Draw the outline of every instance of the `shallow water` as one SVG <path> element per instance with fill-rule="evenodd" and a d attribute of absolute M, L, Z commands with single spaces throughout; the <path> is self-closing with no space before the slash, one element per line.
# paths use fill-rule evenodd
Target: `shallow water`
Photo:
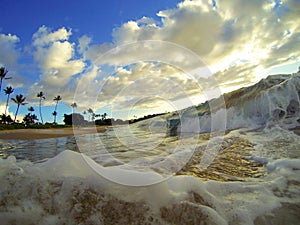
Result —
<path fill-rule="evenodd" d="M 8 140 L 0 139 L 0 158 L 5 159 L 11 155 L 16 157 L 17 161 L 26 160 L 33 162 L 40 162 L 53 157 L 65 150 L 70 150 L 83 153 L 89 156 L 102 165 L 107 166 L 124 164 L 142 158 L 150 158 L 156 156 L 163 157 L 169 154 L 168 151 L 174 149 L 178 144 L 178 137 L 167 137 L 164 132 L 153 133 L 148 130 L 138 129 L 134 127 L 128 132 L 128 127 L 118 127 L 113 129 L 109 129 L 105 132 L 101 133 L 78 135 L 74 137 L 67 137 L 31 140 Z"/>
<path fill-rule="evenodd" d="M 6 160 L 0 160 L 0 217 L 4 224 L 152 224 L 198 224 L 202 221 L 207 224 L 283 224 L 295 224 L 300 218 L 296 212 L 300 205 L 300 164 L 300 137 L 289 131 L 276 127 L 257 131 L 237 130 L 227 133 L 222 140 L 217 139 L 216 144 L 220 144 L 220 149 L 209 166 L 205 170 L 199 166 L 206 150 L 210 135 L 204 134 L 199 135 L 196 147 L 188 161 L 181 157 L 169 158 L 174 161 L 164 161 L 166 166 L 175 166 L 171 163 L 177 162 L 183 168 L 178 171 L 176 176 L 171 176 L 163 182 L 143 187 L 132 187 L 112 182 L 96 174 L 97 168 L 92 169 L 78 152 L 88 155 L 104 168 L 134 168 L 140 169 L 143 164 L 155 174 L 164 174 L 166 168 L 157 161 L 180 153 L 175 147 L 186 147 L 195 144 L 194 140 L 187 138 L 184 146 L 180 144 L 178 137 L 169 137 L 163 132 L 152 133 L 147 130 L 139 130 L 134 126 L 130 132 L 109 130 L 105 133 L 53 139 L 27 140 L 1 140 L 1 154 Z M 136 173 L 131 173 L 132 178 L 137 180 Z M 16 155 L 16 159 L 7 155 Z M 132 138 L 132 133 L 138 138 Z M 70 148 L 73 151 L 63 151 Z M 180 164 L 181 159 L 184 163 Z"/>
<path fill-rule="evenodd" d="M 37 162 L 45 160 L 49 158 L 52 158 L 57 155 L 63 151 L 67 149 L 77 151 L 76 142 L 75 137 L 63 137 L 61 138 L 38 139 L 32 140 L 8 140 L 0 139 L 0 158 L 5 159 L 10 156 L 15 156 L 18 161 L 23 160 L 27 160 L 33 162 Z"/>

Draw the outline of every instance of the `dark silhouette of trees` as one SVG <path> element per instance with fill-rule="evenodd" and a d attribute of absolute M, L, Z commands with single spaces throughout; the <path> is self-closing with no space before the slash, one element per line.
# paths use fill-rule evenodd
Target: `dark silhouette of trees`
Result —
<path fill-rule="evenodd" d="M 33 107 L 32 106 L 28 108 L 29 113 L 24 116 L 23 121 L 26 125 L 30 125 L 36 123 L 34 122 L 38 120 L 38 119 L 36 115 L 31 113 L 35 111 Z"/>
<path fill-rule="evenodd" d="M 31 114 L 29 113 L 25 115 L 23 119 L 23 121 L 26 125 L 30 125 L 35 123 L 35 121 L 38 120 L 37 116 L 35 114 Z"/>
<path fill-rule="evenodd" d="M 58 102 L 62 100 L 61 96 L 59 95 L 57 96 L 52 100 L 56 101 L 55 109 L 53 113 L 52 113 L 54 117 L 54 125 L 56 123 L 57 111 Z"/>
<path fill-rule="evenodd" d="M 75 102 L 71 104 L 71 106 L 73 109 L 73 114 L 75 112 L 75 108 L 77 108 L 77 103 Z"/>
<path fill-rule="evenodd" d="M 8 72 L 8 71 L 5 67 L 1 67 L 0 70 L 0 92 L 1 90 L 2 84 L 4 79 L 7 80 L 7 79 L 11 79 L 11 77 L 6 77 L 6 76 Z"/>
<path fill-rule="evenodd" d="M 29 112 L 31 113 L 35 111 L 33 107 L 31 105 L 28 109 Z"/>
<path fill-rule="evenodd" d="M 94 116 L 94 113 L 92 109 L 90 108 L 86 111 L 91 115 L 89 117 L 89 121 L 93 120 Z"/>
<path fill-rule="evenodd" d="M 10 85 L 8 88 L 7 86 L 5 90 L 4 88 L 4 91 L 7 96 L 6 106 L 5 111 L 5 116 L 7 113 L 7 108 L 8 108 L 10 93 L 11 95 L 14 91 L 14 90 Z"/>
<path fill-rule="evenodd" d="M 15 123 L 16 119 L 19 109 L 20 105 L 24 105 L 28 103 L 25 103 L 26 97 L 25 97 L 21 94 L 18 95 L 16 95 L 16 98 L 11 98 L 13 102 L 14 101 L 17 105 L 17 107 L 15 115 L 14 121 Z"/>
<path fill-rule="evenodd" d="M 85 119 L 87 112 L 85 111 L 82 112 Z"/>
<path fill-rule="evenodd" d="M 66 125 L 71 125 L 82 126 L 87 125 L 88 122 L 85 119 L 84 121 L 84 117 L 81 114 L 77 113 L 73 113 L 69 115 L 65 114 L 64 115 L 64 120 L 63 120 Z"/>
<path fill-rule="evenodd" d="M 9 124 L 13 122 L 13 120 L 12 120 L 10 115 L 7 115 L 4 114 L 0 115 L 0 122 L 3 124 Z"/>
<path fill-rule="evenodd" d="M 43 125 L 42 111 L 41 109 L 42 105 L 42 100 L 46 99 L 45 98 L 45 96 L 43 92 L 41 90 L 37 95 L 38 98 L 40 98 L 39 103 L 39 108 L 40 118 Z"/>
<path fill-rule="evenodd" d="M 0 117 L 0 123 L 10 123 L 14 122 L 15 124 L 18 115 L 20 106 L 28 103 L 25 102 L 26 98 L 21 94 L 14 96 L 11 95 L 16 91 L 10 86 L 8 84 L 4 91 L 7 98 L 6 101 L 5 111 Z M 77 104 L 78 103 L 74 102 L 69 105 L 73 108 L 72 116 L 76 124 L 85 125 L 90 125 L 95 124 L 95 121 L 100 124 L 110 125 L 113 122 L 117 122 L 118 124 L 122 124 L 129 121 L 114 120 L 113 118 L 107 119 L 107 113 L 101 114 L 95 114 L 92 108 L 89 108 L 80 114 L 81 113 L 74 113 L 78 110 L 77 108 Z M 40 121 L 42 125 L 44 124 L 42 108 L 44 103 L 42 101 L 46 99 L 44 91 L 41 91 L 37 93 L 36 97 L 39 98 L 39 113 L 32 113 L 35 111 L 32 106 L 28 108 L 28 113 L 24 115 L 23 122 L 27 125 L 36 123 L 36 121 Z M 4 80 L 11 79 L 11 77 L 6 76 L 11 73 L 9 73 L 6 67 L 2 66 L 0 68 L 0 91 L 3 90 L 2 88 Z M 54 111 L 52 113 L 53 117 L 53 123 L 56 124 L 57 120 L 58 113 L 57 111 L 59 106 L 58 105 L 62 98 L 60 95 L 58 95 L 52 99 L 55 103 Z M 9 114 L 9 106 L 12 104 L 10 100 L 17 104 L 16 112 L 11 116 L 6 114 Z M 65 120 L 66 118 L 67 124 L 71 124 L 70 119 L 70 115 L 66 115 Z M 15 117 L 12 121 L 11 117 Z"/>
<path fill-rule="evenodd" d="M 107 113 L 105 113 L 101 115 L 103 121 L 106 119 Z"/>
<path fill-rule="evenodd" d="M 129 121 L 129 123 L 133 123 L 148 119 L 158 116 L 160 116 L 165 114 L 167 113 L 160 113 L 156 114 L 146 115 L 144 117 L 133 119 Z"/>

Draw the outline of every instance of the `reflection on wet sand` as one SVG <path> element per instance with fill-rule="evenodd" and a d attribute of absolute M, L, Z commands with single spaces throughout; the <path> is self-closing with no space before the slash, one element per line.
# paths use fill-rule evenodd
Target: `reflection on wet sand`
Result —
<path fill-rule="evenodd" d="M 259 177 L 264 175 L 264 170 L 263 165 L 255 161 L 251 160 L 251 152 L 253 148 L 252 144 L 248 141 L 239 137 L 232 137 L 224 139 L 221 145 L 221 148 L 219 152 L 216 156 L 213 162 L 209 165 L 207 169 L 203 170 L 199 169 L 199 165 L 202 157 L 205 150 L 206 146 L 201 146 L 195 151 L 193 156 L 183 169 L 178 172 L 177 171 L 177 175 L 190 175 L 198 177 L 204 180 L 232 181 L 241 181 L 246 178 L 250 178 Z M 209 134 L 202 134 L 199 138 L 205 139 L 209 139 Z"/>

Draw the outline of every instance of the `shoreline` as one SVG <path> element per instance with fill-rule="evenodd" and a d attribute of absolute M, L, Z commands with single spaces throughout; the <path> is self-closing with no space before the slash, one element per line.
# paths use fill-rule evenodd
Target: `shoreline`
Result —
<path fill-rule="evenodd" d="M 106 131 L 107 130 L 107 126 L 101 126 L 97 127 L 81 127 L 75 128 L 71 127 L 65 128 L 60 128 L 38 129 L 23 129 L 5 130 L 1 130 L 0 133 L 0 139 L 6 139 L 4 140 L 13 139 L 25 140 L 42 139 L 55 138 L 68 137 L 78 135 L 87 134 L 98 133 L 102 133 Z"/>
<path fill-rule="evenodd" d="M 27 140 L 42 139 L 55 138 L 68 137 L 78 135 L 88 134 L 99 133 L 103 133 L 111 126 L 97 126 L 95 127 L 80 127 L 72 128 L 74 127 L 57 128 L 35 129 L 37 128 L 23 129 L 1 130 L 0 131 L 0 139 L 7 140 L 11 139 L 12 140 Z M 300 126 L 290 129 L 289 130 L 300 136 Z"/>

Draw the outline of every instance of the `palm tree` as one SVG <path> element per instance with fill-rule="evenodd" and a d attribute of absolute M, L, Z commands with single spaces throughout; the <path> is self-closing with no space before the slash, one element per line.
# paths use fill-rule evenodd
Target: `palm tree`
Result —
<path fill-rule="evenodd" d="M 28 108 L 28 110 L 30 113 L 35 111 L 33 107 L 32 106 Z"/>
<path fill-rule="evenodd" d="M 54 112 L 52 112 L 53 117 L 54 115 L 54 123 L 53 121 L 54 125 L 56 123 L 56 119 L 57 113 L 55 110 Z"/>
<path fill-rule="evenodd" d="M 26 125 L 34 124 L 36 119 L 37 120 L 38 120 L 37 116 L 35 114 L 31 114 L 35 111 L 34 109 L 31 105 L 28 109 L 29 113 L 24 116 L 23 120 Z"/>
<path fill-rule="evenodd" d="M 16 94 L 16 98 L 11 98 L 13 102 L 14 101 L 17 105 L 17 107 L 15 115 L 14 122 L 15 122 L 19 109 L 20 105 L 24 105 L 28 103 L 25 103 L 26 97 L 25 97 L 21 94 L 17 95 Z"/>
<path fill-rule="evenodd" d="M 38 120 L 36 115 L 34 114 L 29 113 L 25 115 L 23 119 L 23 120 L 26 125 L 30 125 L 35 123 L 35 120 Z"/>
<path fill-rule="evenodd" d="M 77 108 L 77 103 L 75 102 L 71 104 L 71 106 L 73 109 L 73 114 L 75 112 L 75 108 Z"/>
<path fill-rule="evenodd" d="M 5 111 L 5 115 L 6 115 L 9 102 L 10 93 L 11 95 L 14 91 L 14 89 L 10 86 L 8 87 L 6 87 L 6 89 L 4 91 L 7 96 L 6 106 Z"/>
<path fill-rule="evenodd" d="M 92 109 L 90 108 L 86 111 L 90 114 L 89 118 L 90 122 L 94 113 Z"/>
<path fill-rule="evenodd" d="M 105 114 L 101 115 L 103 121 L 106 119 L 107 113 L 103 113 Z"/>
<path fill-rule="evenodd" d="M 0 122 L 5 124 L 9 124 L 13 122 L 13 120 L 12 120 L 10 115 L 6 116 L 7 115 L 3 114 L 1 115 L 0 116 Z"/>
<path fill-rule="evenodd" d="M 0 70 L 0 92 L 1 90 L 3 79 L 11 79 L 11 77 L 6 78 L 6 76 L 8 72 L 6 68 L 5 67 L 1 67 Z"/>
<path fill-rule="evenodd" d="M 85 111 L 82 112 L 84 116 L 84 120 L 85 119 L 87 112 Z"/>
<path fill-rule="evenodd" d="M 45 96 L 43 92 L 41 90 L 37 95 L 38 98 L 40 98 L 39 105 L 39 111 L 42 124 L 43 124 L 42 112 L 41 108 L 42 104 L 42 100 L 45 99 Z"/>
<path fill-rule="evenodd" d="M 61 96 L 59 95 L 57 96 L 52 100 L 56 101 L 55 109 L 53 113 L 54 119 L 54 125 L 56 123 L 57 109 L 58 103 L 61 99 L 62 100 Z"/>

